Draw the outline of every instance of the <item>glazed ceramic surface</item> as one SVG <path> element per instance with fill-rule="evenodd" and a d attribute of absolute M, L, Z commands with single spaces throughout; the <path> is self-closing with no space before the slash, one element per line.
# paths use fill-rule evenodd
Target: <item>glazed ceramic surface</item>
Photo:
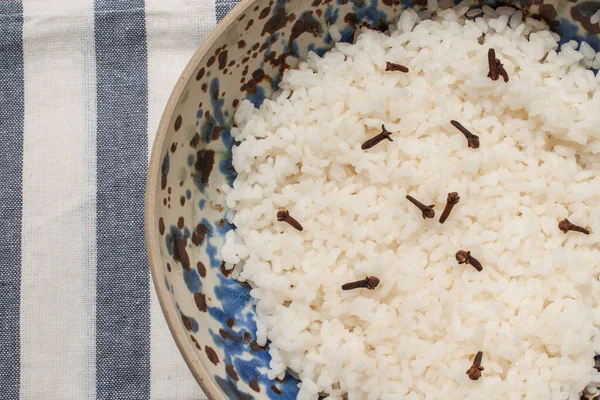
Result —
<path fill-rule="evenodd" d="M 321 54 L 333 46 L 328 27 L 337 25 L 345 42 L 352 40 L 355 30 L 362 26 L 383 30 L 407 7 L 423 8 L 427 0 L 244 0 L 219 25 L 194 56 L 177 85 L 166 109 L 155 141 L 149 171 L 146 200 L 146 237 L 153 278 L 167 321 L 183 355 L 199 383 L 211 399 L 295 399 L 298 391 L 296 379 L 288 375 L 283 381 L 267 379 L 266 372 L 270 359 L 267 348 L 259 346 L 256 341 L 256 317 L 248 286 L 233 280 L 223 266 L 219 252 L 226 232 L 233 228 L 224 218 L 227 211 L 221 188 L 223 184 L 231 185 L 236 175 L 231 162 L 231 149 L 235 144 L 230 135 L 235 110 L 241 99 L 249 99 L 257 106 L 276 89 L 284 70 L 294 66 L 311 50 Z M 566 1 L 525 0 L 512 4 L 522 9 L 526 15 L 546 20 L 562 36 L 562 40 L 585 40 L 598 52 L 600 25 L 590 23 L 590 18 L 600 7 L 600 1 Z M 485 4 L 496 6 L 494 2 L 474 3 L 474 8 Z"/>

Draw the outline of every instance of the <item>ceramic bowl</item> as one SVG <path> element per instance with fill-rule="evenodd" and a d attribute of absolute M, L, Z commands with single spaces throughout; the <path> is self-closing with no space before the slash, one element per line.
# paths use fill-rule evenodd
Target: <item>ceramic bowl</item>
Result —
<path fill-rule="evenodd" d="M 284 70 L 295 66 L 310 50 L 321 54 L 333 46 L 328 27 L 337 25 L 345 41 L 350 41 L 358 27 L 365 26 L 384 31 L 404 7 L 423 9 L 427 0 L 243 0 L 215 29 L 204 42 L 181 75 L 164 112 L 153 148 L 148 175 L 146 199 L 146 238 L 152 274 L 160 302 L 169 326 L 183 356 L 202 388 L 210 399 L 295 399 L 298 391 L 296 380 L 289 375 L 282 381 L 268 379 L 265 373 L 270 361 L 268 350 L 256 343 L 256 316 L 248 286 L 233 280 L 225 269 L 219 253 L 226 232 L 232 228 L 225 219 L 226 207 L 221 187 L 225 184 L 231 185 L 236 175 L 231 163 L 231 150 L 234 143 L 230 134 L 235 110 L 241 99 L 249 99 L 257 106 L 276 89 Z M 526 15 L 542 18 L 561 34 L 563 40 L 585 40 L 598 52 L 600 25 L 590 23 L 590 17 L 600 6 L 598 1 L 523 0 L 515 3 Z M 494 1 L 485 1 L 493 7 Z"/>

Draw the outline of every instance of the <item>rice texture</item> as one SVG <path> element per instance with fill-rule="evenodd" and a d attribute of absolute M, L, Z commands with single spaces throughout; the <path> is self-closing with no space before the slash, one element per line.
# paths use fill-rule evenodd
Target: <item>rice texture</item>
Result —
<path fill-rule="evenodd" d="M 276 96 L 255 109 L 249 101 L 242 101 L 235 116 L 233 163 L 238 175 L 231 188 L 225 187 L 230 221 L 238 228 L 228 233 L 221 254 L 238 280 L 249 282 L 259 318 L 259 342 L 270 341 L 270 378 L 281 378 L 289 368 L 301 379 L 299 399 L 316 399 L 320 393 L 333 400 L 503 399 L 579 399 L 583 390 L 600 384 L 600 374 L 594 368 L 594 355 L 600 352 L 600 256 L 596 231 L 600 233 L 600 80 L 586 66 L 599 59 L 590 47 L 567 42 L 559 49 L 559 36 L 515 10 L 483 8 L 481 15 L 458 7 L 439 10 L 428 20 L 411 10 L 403 12 L 389 34 L 363 29 L 353 44 L 339 43 L 321 58 L 312 52 L 296 69 L 286 71 Z M 507 72 L 509 81 L 488 79 L 488 51 L 491 47 Z M 381 282 L 375 289 L 342 290 L 340 285 L 375 275 Z M 455 254 L 460 248 L 470 250 L 484 266 L 482 271 L 456 261 Z M 464 135 L 449 123 L 455 119 L 480 138 L 480 148 L 469 149 Z M 556 225 L 564 218 L 589 228 L 592 234 L 562 233 Z M 466 373 L 476 352 L 483 351 L 481 379 L 471 381 Z M 461 195 L 445 224 L 438 222 L 450 191 Z M 435 206 L 436 218 L 427 220 L 405 195 Z M 364 151 L 360 145 L 381 132 L 383 124 L 391 137 Z M 275 216 L 285 209 L 305 228 L 301 232 Z M 387 61 L 408 67 L 409 72 L 385 71 Z M 331 29 L 331 37 L 340 39 L 339 30 Z M 437 1 L 427 1 L 436 10 Z"/>

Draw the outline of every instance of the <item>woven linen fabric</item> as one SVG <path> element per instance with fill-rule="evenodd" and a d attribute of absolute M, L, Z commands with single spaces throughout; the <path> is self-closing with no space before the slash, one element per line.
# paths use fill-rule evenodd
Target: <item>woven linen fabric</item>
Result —
<path fill-rule="evenodd" d="M 143 222 L 144 187 L 149 154 L 162 111 L 183 68 L 206 35 L 235 4 L 233 0 L 0 0 L 0 400 L 26 399 L 140 399 L 181 400 L 206 398 L 193 378 L 170 335 L 151 282 L 144 241 Z"/>

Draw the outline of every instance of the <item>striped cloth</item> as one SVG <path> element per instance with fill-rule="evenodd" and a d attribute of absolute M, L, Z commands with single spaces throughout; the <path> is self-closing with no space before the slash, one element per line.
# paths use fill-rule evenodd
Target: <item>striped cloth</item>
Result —
<path fill-rule="evenodd" d="M 152 287 L 143 236 L 143 210 L 145 175 L 148 157 L 160 116 L 179 74 L 204 37 L 235 3 L 229 0 L 0 0 L 0 391 L 0 399 L 150 399 L 181 400 L 206 398 L 192 377 L 171 338 Z"/>

